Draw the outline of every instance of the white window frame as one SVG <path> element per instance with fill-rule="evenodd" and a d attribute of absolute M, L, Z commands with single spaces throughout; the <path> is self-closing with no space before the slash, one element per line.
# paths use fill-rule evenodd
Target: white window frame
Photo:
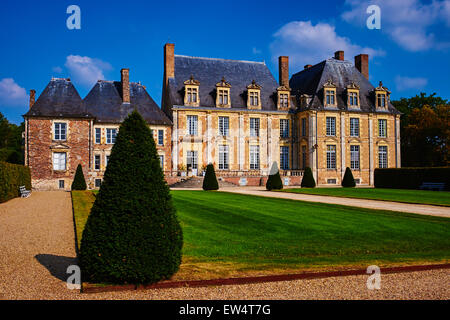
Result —
<path fill-rule="evenodd" d="M 360 170 L 360 146 L 358 145 L 351 145 L 350 148 L 350 169 L 355 170 Z"/>
<path fill-rule="evenodd" d="M 188 134 L 194 136 L 198 135 L 198 116 L 196 115 L 189 115 L 187 116 Z"/>
<path fill-rule="evenodd" d="M 164 171 L 164 155 L 159 155 L 160 164 L 163 171 Z"/>
<path fill-rule="evenodd" d="M 158 131 L 158 145 L 160 146 L 164 146 L 164 130 L 160 129 Z"/>
<path fill-rule="evenodd" d="M 95 143 L 97 144 L 101 144 L 101 128 L 95 128 Z"/>
<path fill-rule="evenodd" d="M 260 119 L 258 118 L 250 118 L 250 136 L 253 137 L 259 137 L 260 129 Z"/>
<path fill-rule="evenodd" d="M 378 119 L 378 129 L 379 137 L 382 138 L 386 138 L 387 136 L 387 120 L 385 119 Z"/>
<path fill-rule="evenodd" d="M 198 88 L 192 87 L 188 87 L 187 90 L 187 102 L 190 103 L 196 103 L 198 98 Z"/>
<path fill-rule="evenodd" d="M 227 145 L 219 145 L 219 170 L 228 170 L 229 168 L 229 146 Z"/>
<path fill-rule="evenodd" d="M 350 118 L 350 136 L 353 137 L 359 137 L 360 135 L 360 127 L 359 118 Z"/>
<path fill-rule="evenodd" d="M 190 163 L 192 165 L 190 169 L 198 169 L 198 152 L 196 151 L 187 151 L 186 156 L 186 165 L 187 167 Z"/>
<path fill-rule="evenodd" d="M 283 170 L 289 170 L 289 146 L 281 146 L 280 149 L 280 169 Z"/>
<path fill-rule="evenodd" d="M 54 140 L 57 141 L 66 141 L 67 139 L 67 123 L 65 122 L 54 122 Z"/>
<path fill-rule="evenodd" d="M 286 93 L 280 93 L 280 107 L 283 108 L 287 108 L 289 105 L 288 100 L 288 96 L 290 96 Z"/>
<path fill-rule="evenodd" d="M 250 170 L 259 170 L 260 168 L 260 150 L 259 145 L 251 145 L 250 148 L 249 153 Z"/>
<path fill-rule="evenodd" d="M 327 145 L 326 156 L 327 165 L 327 169 L 334 170 L 332 169 L 336 169 L 336 145 Z"/>
<path fill-rule="evenodd" d="M 94 157 L 94 170 L 101 170 L 101 155 L 99 154 L 95 154 Z M 97 159 L 98 161 L 98 167 L 97 164 Z"/>
<path fill-rule="evenodd" d="M 250 91 L 249 94 L 250 102 L 250 106 L 259 106 L 259 92 L 255 91 Z"/>
<path fill-rule="evenodd" d="M 219 92 L 219 105 L 228 105 L 229 103 L 229 90 L 227 89 L 220 89 L 218 90 Z"/>
<path fill-rule="evenodd" d="M 53 163 L 53 170 L 56 171 L 66 171 L 67 169 L 67 153 L 65 152 L 54 152 L 53 155 L 52 159 Z"/>
<path fill-rule="evenodd" d="M 358 107 L 358 93 L 356 92 L 349 92 L 349 106 L 352 107 Z"/>
<path fill-rule="evenodd" d="M 326 135 L 329 136 L 336 136 L 336 117 L 326 117 Z"/>
<path fill-rule="evenodd" d="M 280 137 L 283 138 L 288 138 L 289 136 L 289 119 L 280 119 Z"/>
<path fill-rule="evenodd" d="M 107 128 L 106 131 L 106 144 L 115 144 L 116 140 L 116 137 L 118 133 L 117 130 L 118 132 L 117 128 Z"/>
<path fill-rule="evenodd" d="M 380 108 L 385 108 L 386 106 L 386 94 L 384 93 L 377 93 L 377 106 Z"/>
<path fill-rule="evenodd" d="M 229 134 L 229 117 L 219 116 L 218 122 L 219 131 L 219 135 L 224 136 L 228 136 Z"/>
<path fill-rule="evenodd" d="M 379 164 L 379 168 L 388 168 L 388 147 L 386 146 L 379 146 L 378 151 Z"/>
<path fill-rule="evenodd" d="M 335 106 L 336 98 L 336 91 L 331 89 L 327 89 L 325 90 L 326 98 L 326 106 Z"/>

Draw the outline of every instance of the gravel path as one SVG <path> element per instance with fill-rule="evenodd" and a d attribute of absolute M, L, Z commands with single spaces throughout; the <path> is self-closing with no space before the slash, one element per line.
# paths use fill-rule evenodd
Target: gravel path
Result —
<path fill-rule="evenodd" d="M 427 205 L 413 204 L 394 202 L 374 200 L 347 198 L 317 195 L 301 194 L 278 192 L 270 192 L 265 190 L 265 187 L 242 187 L 240 188 L 223 188 L 219 191 L 252 195 L 277 198 L 315 202 L 333 204 L 352 206 L 373 209 L 397 211 L 402 212 L 437 216 L 446 217 L 450 217 L 450 207 Z"/>
<path fill-rule="evenodd" d="M 306 280 L 215 287 L 166 289 L 88 294 L 80 294 L 78 290 L 68 290 L 65 283 L 67 265 L 76 264 L 70 194 L 63 192 L 34 192 L 29 199 L 16 199 L 0 205 L 0 299 L 296 299 L 450 299 L 450 273 L 449 269 L 382 275 L 381 290 L 368 290 L 366 286 L 367 276 L 353 276 Z"/>

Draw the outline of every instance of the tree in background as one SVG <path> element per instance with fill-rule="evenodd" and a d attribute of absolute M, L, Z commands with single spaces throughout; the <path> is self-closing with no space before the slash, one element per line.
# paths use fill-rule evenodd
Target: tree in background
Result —
<path fill-rule="evenodd" d="M 347 167 L 341 184 L 343 188 L 344 187 L 355 187 L 356 185 L 351 169 L 348 167 Z"/>
<path fill-rule="evenodd" d="M 0 111 L 0 161 L 5 161 L 10 163 L 19 164 L 24 164 L 24 157 L 22 132 L 24 131 L 24 123 L 18 126 L 9 122 Z"/>
<path fill-rule="evenodd" d="M 72 182 L 71 190 L 86 190 L 87 188 L 87 187 L 83 172 L 81 165 L 80 163 L 77 167 L 77 168 L 73 183 Z"/>
<path fill-rule="evenodd" d="M 403 167 L 425 167 L 446 166 L 450 165 L 450 106 L 447 101 L 433 94 L 426 96 L 424 92 L 410 98 L 402 98 L 396 101 L 392 101 L 393 105 L 403 114 L 401 118 L 401 155 Z"/>
<path fill-rule="evenodd" d="M 213 190 L 217 190 L 219 189 L 219 185 L 216 176 L 213 164 L 208 164 L 206 168 L 206 172 L 203 181 L 203 190 L 208 191 Z"/>

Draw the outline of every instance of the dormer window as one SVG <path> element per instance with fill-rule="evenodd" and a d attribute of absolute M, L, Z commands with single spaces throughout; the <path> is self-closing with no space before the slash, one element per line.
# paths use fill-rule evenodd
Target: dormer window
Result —
<path fill-rule="evenodd" d="M 261 107 L 260 92 L 261 86 L 260 86 L 253 80 L 251 84 L 247 86 L 248 94 L 247 107 L 250 109 L 260 109 Z"/>
<path fill-rule="evenodd" d="M 352 82 L 351 84 L 347 86 L 347 104 L 349 108 L 359 108 L 359 86 Z"/>
<path fill-rule="evenodd" d="M 375 100 L 376 108 L 379 109 L 387 109 L 388 102 L 389 96 L 391 92 L 385 87 L 383 85 L 381 81 L 380 81 L 379 85 L 376 89 L 375 87 Z"/>
<path fill-rule="evenodd" d="M 277 105 L 278 109 L 289 109 L 290 105 L 290 88 L 285 86 L 281 86 L 277 88 L 278 100 L 278 101 Z"/>
<path fill-rule="evenodd" d="M 194 79 L 193 75 L 191 75 L 190 79 L 184 82 L 185 87 L 185 91 L 184 104 L 187 106 L 199 106 L 200 101 L 199 100 L 199 88 L 200 82 Z"/>
<path fill-rule="evenodd" d="M 336 99 L 336 87 L 333 83 L 331 79 L 324 84 L 324 90 L 325 104 L 324 102 L 325 107 L 335 107 L 337 106 Z"/>
<path fill-rule="evenodd" d="M 230 84 L 226 82 L 224 76 L 220 82 L 216 84 L 217 95 L 216 100 L 216 106 L 219 107 L 226 107 L 230 108 L 231 107 L 230 94 L 230 90 L 231 86 Z"/>

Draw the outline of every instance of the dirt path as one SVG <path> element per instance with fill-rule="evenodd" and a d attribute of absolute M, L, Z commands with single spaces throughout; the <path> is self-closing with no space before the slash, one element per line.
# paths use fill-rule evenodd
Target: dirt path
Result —
<path fill-rule="evenodd" d="M 327 196 L 278 192 L 273 192 L 266 191 L 264 187 L 242 187 L 240 188 L 223 188 L 219 191 L 252 195 L 277 198 L 315 202 L 333 204 L 352 206 L 372 209 L 387 210 L 435 216 L 450 217 L 450 208 L 438 206 L 402 203 L 396 202 L 374 200 L 347 198 Z"/>
<path fill-rule="evenodd" d="M 185 288 L 88 294 L 82 294 L 77 290 L 70 290 L 66 288 L 67 266 L 77 263 L 74 245 L 74 234 L 71 207 L 70 193 L 62 192 L 34 192 L 29 199 L 16 199 L 0 205 L 0 299 L 446 299 L 450 299 L 450 273 L 449 269 L 382 275 L 381 290 L 368 290 L 366 286 L 367 276 L 354 276 L 280 282 L 200 288 Z"/>

